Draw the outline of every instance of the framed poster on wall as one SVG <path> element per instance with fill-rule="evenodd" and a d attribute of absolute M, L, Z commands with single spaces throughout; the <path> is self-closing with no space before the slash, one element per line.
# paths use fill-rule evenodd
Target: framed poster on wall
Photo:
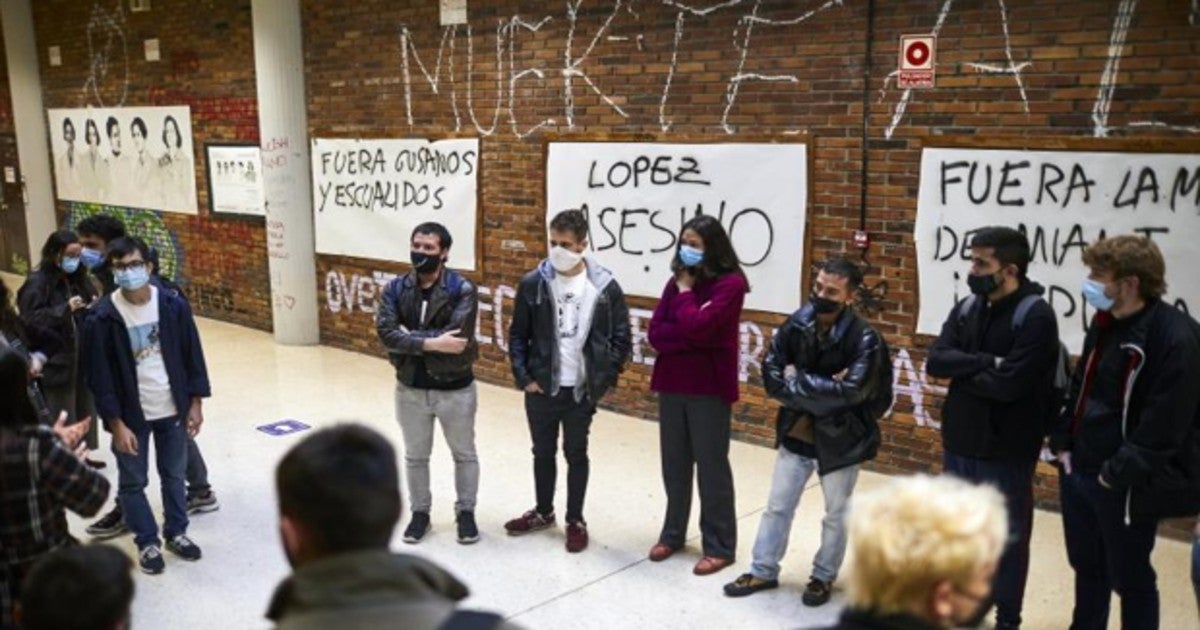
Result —
<path fill-rule="evenodd" d="M 51 146 L 54 157 L 56 190 L 59 199 L 134 208 L 193 214 L 198 213 L 190 108 L 186 106 L 153 107 L 48 109 Z"/>
<path fill-rule="evenodd" d="M 213 214 L 227 214 L 265 216 L 265 201 L 262 177 L 261 150 L 257 145 L 219 144 L 205 144 L 210 207 Z"/>

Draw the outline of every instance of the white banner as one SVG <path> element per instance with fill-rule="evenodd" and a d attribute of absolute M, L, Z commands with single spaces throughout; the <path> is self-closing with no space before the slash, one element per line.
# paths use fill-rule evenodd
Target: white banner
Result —
<path fill-rule="evenodd" d="M 316 251 L 321 253 L 409 263 L 409 238 L 414 227 L 426 221 L 436 221 L 446 226 L 454 240 L 449 259 L 449 267 L 473 271 L 476 267 L 476 235 L 478 196 L 479 140 L 474 138 L 433 141 L 418 139 L 313 139 L 312 159 Z"/>
<path fill-rule="evenodd" d="M 1028 234 L 1034 255 L 1028 276 L 1047 287 L 1047 298 L 1059 316 L 1060 336 L 1073 353 L 1078 353 L 1093 311 L 1081 296 L 1081 283 L 1089 272 L 1080 259 L 1083 248 L 1107 235 L 1134 233 L 1151 237 L 1162 250 L 1167 263 L 1168 301 L 1183 309 L 1200 304 L 1200 274 L 1191 273 L 1200 231 L 1200 154 L 1167 154 L 1061 151 L 1023 151 L 928 148 L 923 151 L 915 236 L 920 284 L 920 304 L 917 333 L 937 334 L 957 299 L 968 294 L 969 244 L 973 231 L 992 224 L 1017 228 Z"/>
<path fill-rule="evenodd" d="M 265 216 L 265 199 L 263 190 L 261 152 L 259 146 L 216 146 L 210 145 L 206 147 L 207 154 L 211 212 L 260 216 Z"/>
<path fill-rule="evenodd" d="M 807 153 L 805 144 L 673 144 L 659 143 L 551 142 L 548 149 L 546 177 L 547 221 L 563 209 L 583 209 L 589 218 L 590 250 L 600 263 L 612 270 L 628 294 L 658 298 L 667 280 L 682 225 L 698 213 L 717 217 L 728 233 L 752 286 L 745 309 L 789 314 L 799 307 L 807 206 Z"/>
<path fill-rule="evenodd" d="M 198 213 L 190 108 L 185 106 L 100 109 L 48 109 L 52 153 L 54 157 L 56 189 L 59 199 L 194 214 Z"/>

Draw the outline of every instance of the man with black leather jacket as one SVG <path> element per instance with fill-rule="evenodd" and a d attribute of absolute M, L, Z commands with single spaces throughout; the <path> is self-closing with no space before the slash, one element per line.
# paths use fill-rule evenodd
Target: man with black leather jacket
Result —
<path fill-rule="evenodd" d="M 1009 513 L 1010 540 L 998 566 L 994 595 L 997 609 L 996 628 L 1003 630 L 1019 628 L 1029 564 L 1029 546 L 1032 532 L 1034 471 L 1046 430 L 1054 416 L 1053 386 L 1059 351 L 1057 320 L 1051 307 L 1042 297 L 1044 287 L 1026 278 L 1031 256 L 1029 241 L 1023 233 L 1007 227 L 987 227 L 976 231 L 970 244 L 971 266 L 967 282 L 972 294 L 953 306 L 938 337 L 929 350 L 927 369 L 929 376 L 951 379 L 942 414 L 943 461 L 945 472 L 976 483 L 992 483 L 1004 494 Z"/>
<path fill-rule="evenodd" d="M 525 392 L 525 405 L 533 446 L 536 507 L 505 523 L 509 535 L 520 535 L 554 526 L 556 519 L 553 506 L 557 471 L 557 442 L 561 425 L 564 451 L 567 467 L 566 551 L 579 553 L 588 546 L 588 533 L 582 510 L 589 476 L 588 431 L 598 402 L 616 383 L 631 350 L 629 316 L 623 292 L 612 274 L 593 259 L 586 257 L 588 225 L 585 215 L 576 209 L 558 213 L 550 222 L 550 256 L 522 278 L 518 289 L 509 334 L 509 351 L 515 384 Z"/>
<path fill-rule="evenodd" d="M 815 557 L 812 574 L 802 600 L 807 606 L 820 606 L 828 601 L 843 560 L 847 542 L 845 516 L 861 463 L 874 458 L 881 440 L 877 420 L 891 405 L 891 371 L 886 345 L 874 329 L 856 314 L 851 305 L 863 280 L 862 272 L 850 261 L 835 259 L 821 265 L 809 303 L 794 313 L 776 333 L 761 369 L 767 393 L 782 404 L 778 416 L 776 445 L 778 453 L 768 501 L 757 534 L 750 571 L 724 587 L 728 596 L 739 597 L 778 587 L 778 577 L 794 515 L 807 482 L 814 471 L 819 475 L 825 503 L 821 545 Z"/>
<path fill-rule="evenodd" d="M 410 236 L 412 271 L 391 281 L 385 289 L 376 314 L 376 331 L 396 372 L 396 415 L 403 434 L 412 519 L 403 534 L 404 543 L 418 544 L 430 530 L 431 497 L 429 468 L 435 421 L 439 420 L 455 463 L 457 540 L 464 545 L 478 542 L 479 535 L 474 516 L 479 478 L 479 465 L 475 446 L 476 386 L 472 368 L 478 352 L 475 334 L 478 301 L 476 287 L 456 272 L 445 267 L 453 239 L 443 225 L 431 222 L 418 225 Z"/>
<path fill-rule="evenodd" d="M 1200 324 L 1161 299 L 1166 290 L 1165 265 L 1161 252 L 1149 238 L 1131 236 L 1116 236 L 1095 243 L 1084 251 L 1083 261 L 1091 270 L 1083 285 L 1083 296 L 1095 310 L 1070 386 L 1060 422 L 1051 435 L 1051 446 L 1061 465 L 1060 486 L 1063 522 L 1068 558 L 1075 573 L 1075 601 L 1072 630 L 1107 629 L 1112 590 L 1121 597 L 1121 627 L 1126 630 L 1159 627 L 1159 596 L 1151 560 L 1158 522 L 1163 518 L 1196 516 L 1200 504 Z"/>

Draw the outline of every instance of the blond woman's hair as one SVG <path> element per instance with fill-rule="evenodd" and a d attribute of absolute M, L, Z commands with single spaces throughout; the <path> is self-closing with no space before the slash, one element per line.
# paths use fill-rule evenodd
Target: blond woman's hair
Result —
<path fill-rule="evenodd" d="M 892 479 L 879 488 L 858 493 L 852 499 L 849 516 L 849 553 L 846 588 L 851 607 L 875 610 L 882 614 L 909 612 L 924 605 L 935 585 L 944 581 L 962 587 L 987 566 L 998 561 L 1007 539 L 1007 513 L 1002 495 L 991 486 L 978 486 L 951 476 L 917 475 Z"/>

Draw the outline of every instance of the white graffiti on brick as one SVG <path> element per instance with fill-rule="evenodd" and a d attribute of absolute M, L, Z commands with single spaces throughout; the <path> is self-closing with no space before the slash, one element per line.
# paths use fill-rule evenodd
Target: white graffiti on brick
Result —
<path fill-rule="evenodd" d="M 107 9 L 98 1 L 93 4 L 86 30 L 88 51 L 89 74 L 82 88 L 84 104 L 102 107 L 119 107 L 125 104 L 130 81 L 129 61 L 126 36 L 123 29 L 125 19 L 122 0 L 116 0 L 113 9 Z"/>
<path fill-rule="evenodd" d="M 940 429 L 941 423 L 933 419 L 925 402 L 926 396 L 944 397 L 947 392 L 947 387 L 934 383 L 930 383 L 926 371 L 926 361 L 922 361 L 918 366 L 912 359 L 907 349 L 899 349 L 893 358 L 893 385 L 894 403 L 906 397 L 911 402 L 913 418 L 918 426 Z"/>

